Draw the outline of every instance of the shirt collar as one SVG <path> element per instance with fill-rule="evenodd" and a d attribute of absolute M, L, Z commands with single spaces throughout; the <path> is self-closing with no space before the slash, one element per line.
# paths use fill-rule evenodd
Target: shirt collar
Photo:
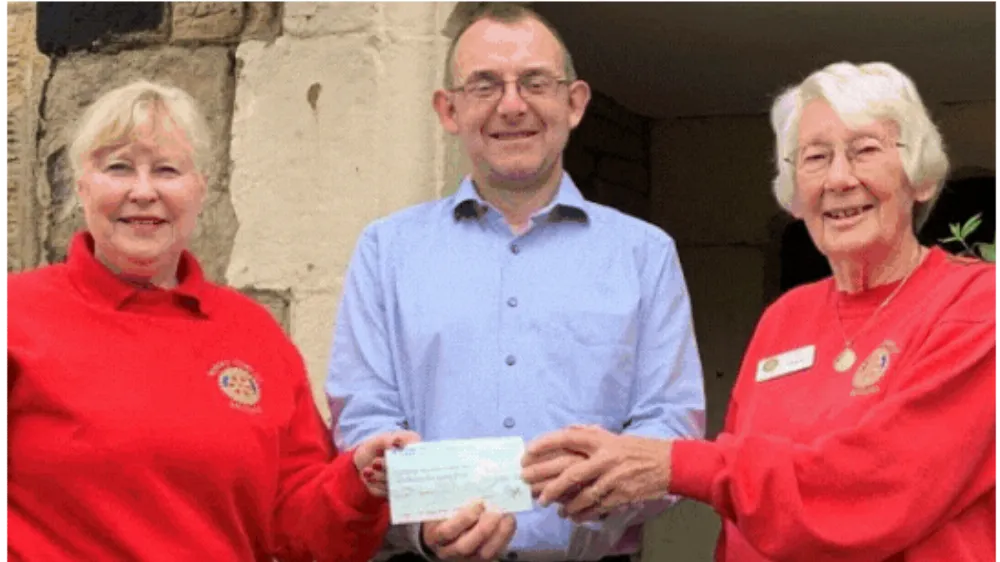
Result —
<path fill-rule="evenodd" d="M 178 286 L 168 290 L 140 287 L 121 280 L 103 264 L 99 262 L 94 254 L 94 239 L 90 233 L 83 231 L 75 234 L 70 243 L 67 262 L 73 283 L 87 296 L 114 309 L 120 309 L 128 303 L 138 298 L 165 303 L 172 303 L 197 315 L 207 315 L 211 309 L 209 299 L 211 285 L 205 280 L 203 272 L 195 257 L 188 251 L 183 251 L 178 268 Z"/>
<path fill-rule="evenodd" d="M 544 208 L 534 213 L 533 217 L 546 216 L 549 222 L 556 222 L 567 221 L 587 223 L 589 219 L 586 209 L 586 200 L 570 177 L 568 173 L 563 172 L 556 195 L 551 203 Z M 456 221 L 464 219 L 481 219 L 490 208 L 487 202 L 480 197 L 470 176 L 466 176 L 461 183 L 452 198 L 453 206 L 453 215 Z"/>

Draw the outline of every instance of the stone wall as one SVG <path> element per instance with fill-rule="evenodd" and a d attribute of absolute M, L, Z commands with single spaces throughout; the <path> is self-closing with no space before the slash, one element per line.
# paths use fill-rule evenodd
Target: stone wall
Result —
<path fill-rule="evenodd" d="M 631 112 L 609 97 L 594 90 L 591 102 L 580 124 L 572 134 L 564 158 L 564 165 L 585 196 L 590 200 L 614 207 L 639 218 L 648 219 L 650 208 L 650 129 L 652 120 Z"/>
<path fill-rule="evenodd" d="M 342 277 L 358 234 L 369 221 L 411 204 L 438 196 L 455 184 L 464 169 L 453 141 L 444 136 L 430 107 L 431 92 L 440 84 L 447 42 L 472 6 L 449 3 L 347 3 L 195 2 L 104 5 L 93 3 L 13 3 L 8 5 L 8 271 L 18 271 L 64 260 L 69 237 L 84 224 L 68 166 L 67 146 L 80 113 L 103 93 L 142 77 L 180 87 L 192 94 L 208 118 L 214 143 L 209 175 L 209 196 L 191 245 L 211 279 L 237 288 L 269 308 L 304 354 L 320 409 L 327 413 L 322 387 Z"/>

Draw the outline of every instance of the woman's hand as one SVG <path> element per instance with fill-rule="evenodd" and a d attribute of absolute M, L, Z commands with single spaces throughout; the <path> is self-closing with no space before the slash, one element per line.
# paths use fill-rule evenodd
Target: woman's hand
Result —
<path fill-rule="evenodd" d="M 590 519 L 621 506 L 664 497 L 668 493 L 672 441 L 614 434 L 597 427 L 574 426 L 542 436 L 529 445 L 522 461 L 523 468 L 522 477 L 529 484 L 542 507 L 554 502 L 563 504 L 561 512 L 577 521 Z M 562 453 L 567 452 L 583 455 L 586 459 L 571 463 Z"/>
<path fill-rule="evenodd" d="M 412 431 L 396 431 L 376 435 L 358 445 L 354 453 L 354 463 L 370 493 L 379 497 L 385 497 L 387 493 L 387 480 L 384 455 L 387 449 L 401 449 L 410 444 L 421 441 L 420 435 Z"/>

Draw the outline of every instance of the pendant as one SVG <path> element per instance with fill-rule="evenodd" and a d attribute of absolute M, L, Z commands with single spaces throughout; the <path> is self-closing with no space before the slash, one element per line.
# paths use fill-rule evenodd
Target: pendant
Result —
<path fill-rule="evenodd" d="M 842 373 L 850 369 L 854 364 L 856 360 L 856 353 L 849 347 L 847 347 L 837 355 L 834 361 L 834 369 L 838 372 Z"/>

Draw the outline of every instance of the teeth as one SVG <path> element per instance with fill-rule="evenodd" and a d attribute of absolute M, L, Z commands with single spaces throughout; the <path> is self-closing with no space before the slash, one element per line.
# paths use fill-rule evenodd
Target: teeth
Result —
<path fill-rule="evenodd" d="M 856 216 L 863 212 L 863 208 L 856 208 L 844 209 L 835 211 L 831 211 L 827 213 L 830 216 L 835 219 L 848 218 Z"/>

